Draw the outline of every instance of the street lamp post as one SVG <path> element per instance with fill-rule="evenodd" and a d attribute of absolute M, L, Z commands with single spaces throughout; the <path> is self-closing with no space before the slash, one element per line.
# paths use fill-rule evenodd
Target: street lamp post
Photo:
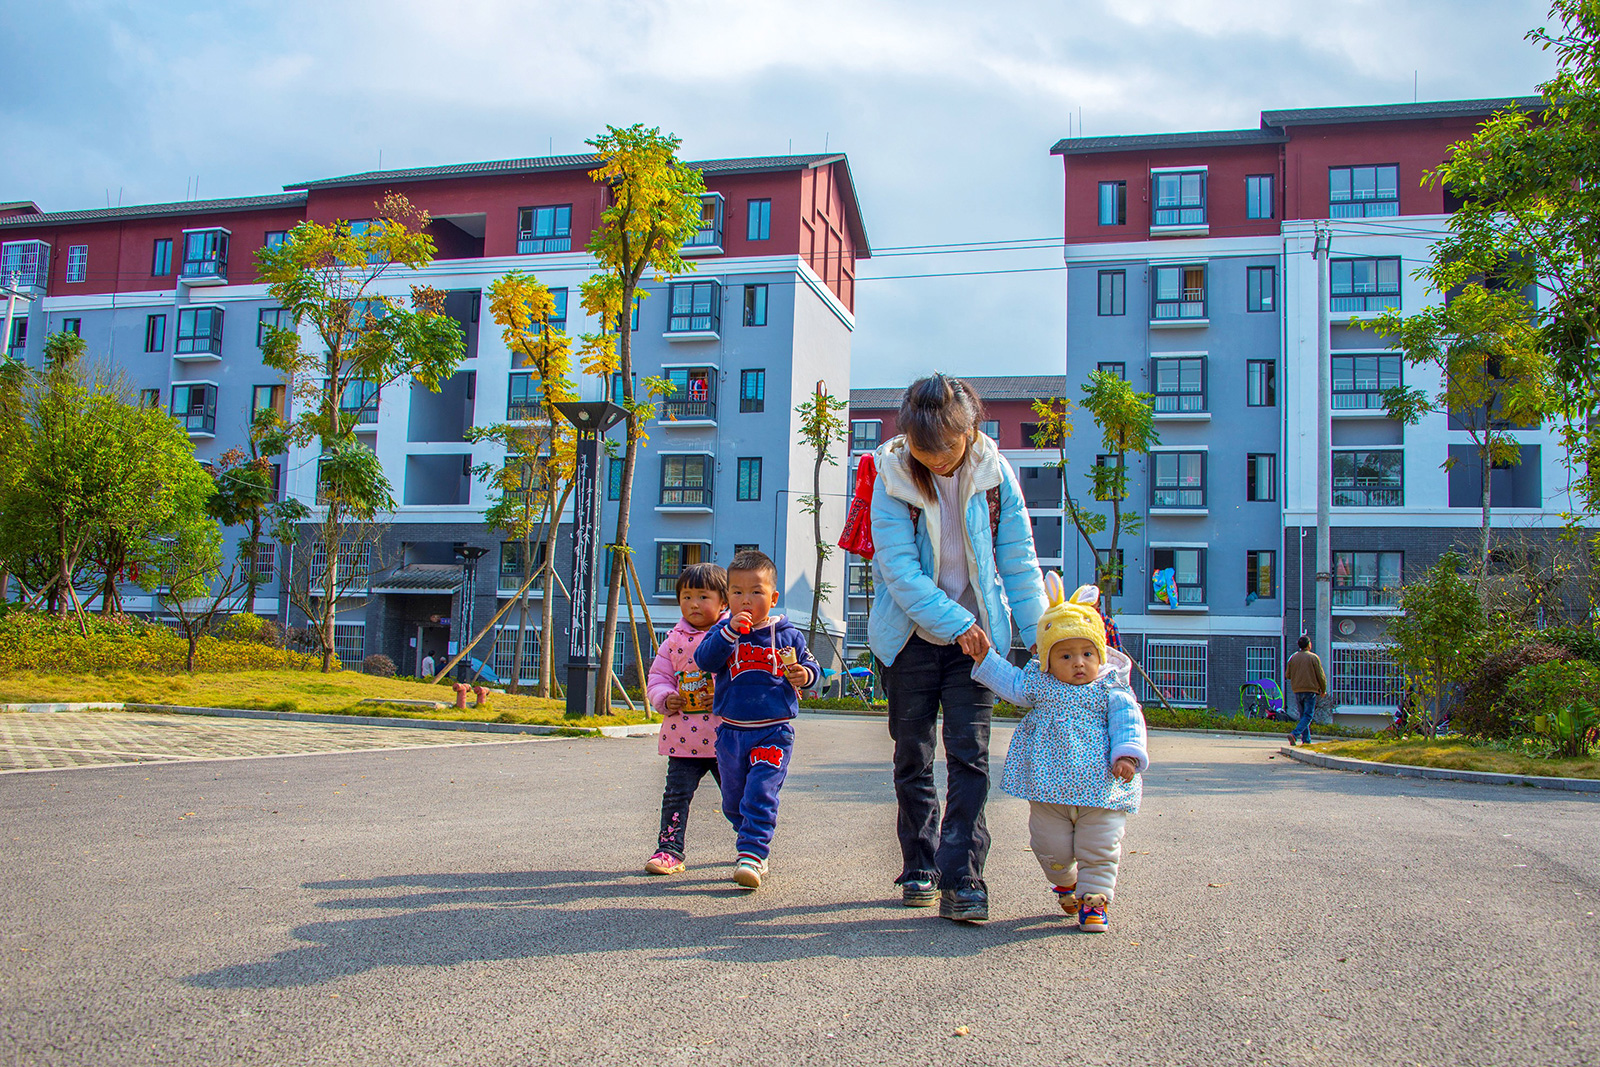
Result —
<path fill-rule="evenodd" d="M 471 644 L 473 636 L 476 567 L 479 559 L 489 551 L 484 547 L 463 543 L 455 543 L 454 548 L 455 555 L 463 560 L 464 576 L 463 601 L 461 615 L 463 642 L 462 646 L 463 656 L 469 671 L 471 660 Z"/>
<path fill-rule="evenodd" d="M 626 415 L 626 409 L 609 401 L 558 402 L 554 406 L 572 423 L 576 431 L 574 479 L 574 543 L 566 702 L 567 714 L 591 714 L 598 672 L 594 636 L 597 607 L 596 565 L 600 546 L 600 497 L 598 489 L 599 455 L 598 437 Z"/>

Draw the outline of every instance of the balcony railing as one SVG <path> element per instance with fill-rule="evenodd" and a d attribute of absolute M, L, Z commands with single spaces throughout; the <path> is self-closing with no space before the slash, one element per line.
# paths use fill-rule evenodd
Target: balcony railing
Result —
<path fill-rule="evenodd" d="M 701 507 L 708 508 L 712 506 L 712 490 L 709 486 L 701 487 L 664 486 L 661 490 L 660 506 L 669 507 Z"/>
<path fill-rule="evenodd" d="M 214 404 L 203 410 L 176 414 L 175 417 L 189 433 L 215 433 L 215 408 Z"/>
<path fill-rule="evenodd" d="M 1179 300 L 1155 300 L 1153 318 L 1160 320 L 1200 319 L 1206 317 L 1205 293 L 1203 289 L 1186 288 Z"/>
<path fill-rule="evenodd" d="M 1171 393 L 1157 393 L 1153 399 L 1153 412 L 1158 413 L 1197 413 L 1206 411 L 1206 398 L 1204 394 L 1188 393 L 1179 394 Z"/>
<path fill-rule="evenodd" d="M 378 423 L 378 401 L 374 399 L 365 406 L 341 405 L 340 411 L 343 416 L 354 416 L 357 425 L 369 425 Z"/>
<path fill-rule="evenodd" d="M 1335 391 L 1331 393 L 1331 408 L 1336 411 L 1375 410 L 1381 411 L 1385 409 L 1384 392 L 1377 390 L 1365 391 Z"/>
<path fill-rule="evenodd" d="M 1398 487 L 1344 487 L 1334 486 L 1332 502 L 1333 506 L 1350 507 L 1403 507 L 1403 489 Z"/>
<path fill-rule="evenodd" d="M 671 399 L 662 401 L 661 418 L 666 421 L 681 420 L 715 420 L 715 402 L 711 400 L 680 400 Z"/>
<path fill-rule="evenodd" d="M 1332 588 L 1332 603 L 1334 607 L 1355 608 L 1398 608 L 1400 604 L 1400 588 L 1377 587 L 1375 580 L 1367 579 L 1368 584 L 1358 577 L 1353 585 L 1344 585 L 1334 584 Z"/>

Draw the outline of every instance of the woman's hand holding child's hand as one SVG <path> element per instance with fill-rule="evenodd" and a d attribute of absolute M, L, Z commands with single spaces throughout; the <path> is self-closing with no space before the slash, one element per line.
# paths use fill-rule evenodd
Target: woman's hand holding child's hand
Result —
<path fill-rule="evenodd" d="M 686 703 L 685 699 L 681 693 L 672 693 L 665 698 L 664 705 L 665 714 L 678 714 L 682 712 Z"/>
<path fill-rule="evenodd" d="M 1137 771 L 1137 763 L 1132 757 L 1124 756 L 1114 761 L 1112 768 L 1112 775 L 1124 782 L 1131 782 Z"/>
<path fill-rule="evenodd" d="M 972 627 L 957 638 L 957 643 L 963 652 L 976 661 L 981 661 L 987 653 L 991 646 L 987 635 L 979 624 L 975 623 Z"/>

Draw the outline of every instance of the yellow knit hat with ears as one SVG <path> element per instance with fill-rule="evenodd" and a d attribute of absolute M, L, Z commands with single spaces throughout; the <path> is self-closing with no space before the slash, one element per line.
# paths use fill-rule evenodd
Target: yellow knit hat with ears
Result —
<path fill-rule="evenodd" d="M 1102 664 L 1108 660 L 1105 625 L 1097 606 L 1099 591 L 1095 585 L 1081 585 L 1070 599 L 1066 598 L 1060 576 L 1053 572 L 1046 572 L 1044 579 L 1049 605 L 1037 623 L 1037 640 L 1040 663 L 1048 666 L 1051 648 L 1060 640 L 1078 638 L 1090 641 L 1095 647 Z"/>

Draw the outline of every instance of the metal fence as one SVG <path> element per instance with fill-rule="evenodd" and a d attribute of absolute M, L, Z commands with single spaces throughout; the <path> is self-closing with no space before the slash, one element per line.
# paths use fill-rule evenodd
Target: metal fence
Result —
<path fill-rule="evenodd" d="M 1175 705 L 1205 706 L 1208 702 L 1208 647 L 1205 641 L 1146 638 L 1140 665 L 1167 701 Z M 1136 675 L 1141 702 L 1157 699 L 1148 684 Z"/>
<path fill-rule="evenodd" d="M 1338 705 L 1397 708 L 1403 690 L 1403 675 L 1388 646 L 1376 644 L 1333 644 L 1332 651 L 1331 693 Z"/>
<path fill-rule="evenodd" d="M 365 657 L 365 623 L 336 623 L 334 627 L 334 652 L 346 669 L 358 669 Z"/>
<path fill-rule="evenodd" d="M 514 626 L 497 626 L 494 644 L 489 658 L 491 670 L 504 681 L 509 681 L 515 658 L 518 628 Z M 519 681 L 527 681 L 538 678 L 540 658 L 539 630 L 529 625 L 524 632 L 523 648 L 524 652 Z"/>

